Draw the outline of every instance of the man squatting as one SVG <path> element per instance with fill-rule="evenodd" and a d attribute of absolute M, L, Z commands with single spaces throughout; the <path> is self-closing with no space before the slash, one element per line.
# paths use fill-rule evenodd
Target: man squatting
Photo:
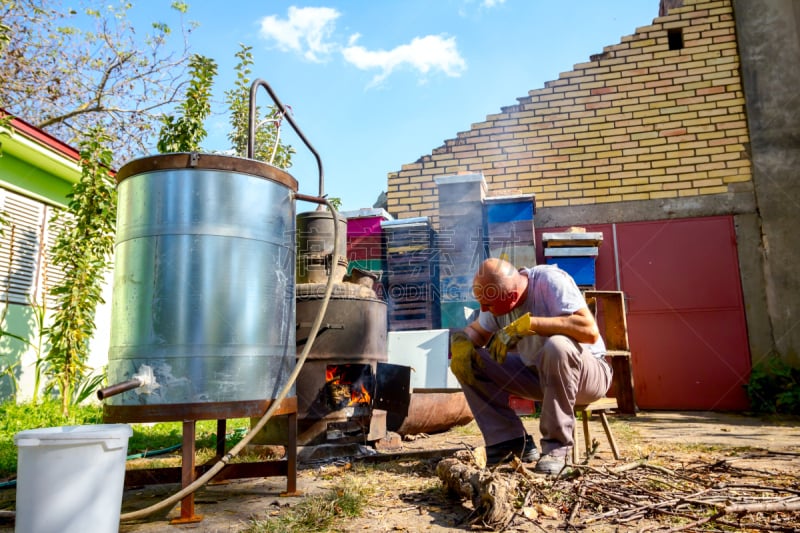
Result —
<path fill-rule="evenodd" d="M 511 263 L 491 257 L 483 262 L 473 280 L 473 292 L 480 305 L 480 315 L 462 331 L 450 335 L 451 369 L 458 380 L 484 439 L 488 465 L 500 463 L 515 454 L 524 462 L 535 463 L 534 472 L 555 475 L 567 466 L 573 444 L 574 406 L 587 404 L 604 396 L 611 384 L 612 370 L 604 358 L 606 350 L 595 320 L 580 290 L 571 276 L 554 265 L 542 265 L 517 270 Z M 509 395 L 541 401 L 540 427 L 541 456 L 531 435 L 527 434 L 519 417 L 509 405 Z"/>

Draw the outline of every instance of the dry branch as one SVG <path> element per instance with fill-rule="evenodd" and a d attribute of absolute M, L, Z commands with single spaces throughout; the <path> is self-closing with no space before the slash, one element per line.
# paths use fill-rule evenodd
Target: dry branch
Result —
<path fill-rule="evenodd" d="M 800 511 L 800 502 L 794 497 L 785 500 L 752 504 L 736 504 L 725 506 L 723 510 L 727 514 L 747 513 L 770 512 L 791 512 Z"/>
<path fill-rule="evenodd" d="M 538 523 L 538 519 L 525 512 L 532 499 L 557 505 L 567 530 L 593 529 L 599 523 L 628 524 L 633 521 L 648 520 L 662 525 L 657 530 L 683 531 L 709 527 L 730 528 L 733 522 L 749 529 L 771 531 L 800 531 L 800 492 L 794 476 L 772 476 L 770 485 L 760 484 L 754 468 L 733 466 L 728 459 L 682 466 L 676 460 L 666 464 L 676 465 L 669 468 L 651 463 L 649 458 L 615 466 L 591 467 L 587 465 L 575 465 L 581 476 L 573 480 L 547 480 L 530 474 L 516 460 L 508 467 L 489 472 L 465 451 L 460 458 L 445 459 L 438 464 L 437 473 L 447 487 L 474 504 L 476 521 L 495 530 L 513 526 L 515 520 L 527 519 L 527 523 Z M 522 510 L 515 509 L 514 503 L 522 503 Z"/>

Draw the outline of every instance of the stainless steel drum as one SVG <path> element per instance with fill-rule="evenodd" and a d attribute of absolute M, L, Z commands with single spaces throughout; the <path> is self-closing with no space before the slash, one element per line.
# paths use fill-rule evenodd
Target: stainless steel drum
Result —
<path fill-rule="evenodd" d="M 179 153 L 148 157 L 132 161 L 121 168 L 117 176 L 119 201 L 108 374 L 109 384 L 134 378 L 144 365 L 153 369 L 157 387 L 141 387 L 106 399 L 109 406 L 148 406 L 252 401 L 275 398 L 286 383 L 295 363 L 295 196 L 297 182 L 291 175 L 270 165 L 253 160 L 217 155 Z"/>

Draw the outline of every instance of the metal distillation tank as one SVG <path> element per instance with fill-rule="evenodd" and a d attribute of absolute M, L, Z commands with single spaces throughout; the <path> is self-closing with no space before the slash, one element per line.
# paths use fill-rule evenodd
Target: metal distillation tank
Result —
<path fill-rule="evenodd" d="M 206 154 L 176 153 L 137 159 L 123 166 L 117 174 L 119 203 L 108 376 L 110 384 L 121 382 L 141 374 L 143 366 L 152 369 L 154 386 L 136 388 L 106 399 L 105 416 L 118 420 L 171 419 L 191 411 L 196 419 L 254 416 L 263 411 L 263 401 L 277 396 L 295 365 L 295 204 L 296 180 L 289 174 L 270 165 L 249 159 Z"/>

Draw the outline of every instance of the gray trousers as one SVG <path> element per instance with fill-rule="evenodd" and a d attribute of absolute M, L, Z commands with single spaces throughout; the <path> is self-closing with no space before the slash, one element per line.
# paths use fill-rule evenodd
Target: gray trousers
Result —
<path fill-rule="evenodd" d="M 569 453 L 573 444 L 573 430 L 575 423 L 574 406 L 589 403 L 604 396 L 611 384 L 612 371 L 604 359 L 598 359 L 587 349 L 569 337 L 556 335 L 548 338 L 534 357 L 535 366 L 527 367 L 517 353 L 509 353 L 503 365 L 496 363 L 486 349 L 477 349 L 483 364 L 481 368 L 473 362 L 475 382 L 472 386 L 462 383 L 462 389 L 487 446 L 525 435 L 525 430 L 519 417 L 508 404 L 510 395 L 541 401 L 540 429 L 542 453 L 563 456 Z"/>

